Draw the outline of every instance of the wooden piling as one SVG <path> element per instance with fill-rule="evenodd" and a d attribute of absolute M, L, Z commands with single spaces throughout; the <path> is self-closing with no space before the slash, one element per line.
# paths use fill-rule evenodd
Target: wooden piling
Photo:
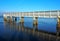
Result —
<path fill-rule="evenodd" d="M 58 17 L 57 26 L 56 38 L 56 41 L 58 41 L 59 34 L 60 32 L 59 33 L 60 27 L 60 17 Z"/>
<path fill-rule="evenodd" d="M 38 30 L 38 17 L 34 17 L 35 19 L 33 23 L 33 34 L 34 36 L 35 32 L 37 32 Z"/>
<path fill-rule="evenodd" d="M 21 17 L 20 23 L 21 27 L 22 30 L 20 31 L 24 31 L 24 17 Z"/>

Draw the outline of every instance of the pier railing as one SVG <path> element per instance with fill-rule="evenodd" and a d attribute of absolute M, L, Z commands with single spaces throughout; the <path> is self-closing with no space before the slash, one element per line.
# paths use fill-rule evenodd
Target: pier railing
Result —
<path fill-rule="evenodd" d="M 6 17 L 7 16 L 11 16 L 12 17 L 13 16 L 20 17 L 24 16 L 22 17 L 42 17 L 51 18 L 55 18 L 59 16 L 60 16 L 60 11 L 42 11 L 40 12 L 5 12 L 3 16 Z"/>

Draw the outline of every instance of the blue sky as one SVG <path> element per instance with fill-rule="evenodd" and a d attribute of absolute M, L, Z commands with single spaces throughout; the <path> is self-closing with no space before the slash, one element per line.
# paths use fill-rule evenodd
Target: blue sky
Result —
<path fill-rule="evenodd" d="M 39 11 L 52 10 L 60 10 L 60 0 L 0 0 L 0 12 L 21 12 L 34 11 Z"/>

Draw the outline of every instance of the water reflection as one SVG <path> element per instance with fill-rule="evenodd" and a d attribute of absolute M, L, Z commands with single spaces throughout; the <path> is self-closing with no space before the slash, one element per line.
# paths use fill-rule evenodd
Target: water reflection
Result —
<path fill-rule="evenodd" d="M 28 33 L 25 32 L 31 32 L 31 30 L 28 30 L 28 29 L 24 29 L 23 25 L 19 23 L 17 24 L 17 23 L 12 23 L 10 24 L 10 23 L 4 22 L 4 26 L 5 26 L 5 31 L 7 31 L 10 30 L 10 36 L 9 37 L 11 36 L 11 39 L 10 38 L 8 40 L 11 40 L 12 39 L 12 40 L 14 40 L 14 41 L 35 41 L 35 40 L 38 41 L 39 39 L 37 37 L 34 36 L 34 37 L 31 35 L 31 33 L 28 34 Z M 11 36 L 11 32 L 13 32 L 14 34 Z M 40 39 L 43 40 L 43 39 Z M 15 33 L 14 32 L 15 32 Z M 7 35 L 8 35 L 8 34 Z"/>
<path fill-rule="evenodd" d="M 23 24 L 20 23 L 17 24 L 17 23 L 11 23 L 11 24 L 10 23 L 7 23 L 8 22 L 4 23 L 4 26 L 5 26 L 5 31 L 8 31 L 9 34 L 5 34 L 8 35 L 10 38 L 7 39 L 10 40 L 12 39 L 13 41 L 50 41 L 51 40 L 49 36 L 49 34 L 45 34 L 41 32 L 38 32 L 32 29 L 24 28 Z M 55 41 L 56 37 L 54 36 L 53 37 L 55 37 L 53 40 L 53 41 Z M 9 34 L 11 34 L 9 35 Z M 6 37 L 6 36 L 5 36 Z M 11 37 L 10 36 L 11 36 Z M 45 36 L 45 37 L 44 37 Z M 49 39 L 50 39 L 50 40 Z"/>
<path fill-rule="evenodd" d="M 28 37 L 28 41 L 30 39 L 30 35 L 35 36 L 36 37 L 36 40 L 38 38 L 39 41 L 39 38 L 42 38 L 42 40 L 45 40 L 45 38 L 46 38 L 46 40 L 48 40 L 49 41 L 50 40 L 50 35 L 45 33 L 41 32 L 38 31 L 38 28 L 39 30 L 42 30 L 42 29 L 49 32 L 50 33 L 50 32 L 54 32 L 55 33 L 56 32 L 56 24 L 57 24 L 57 22 L 56 19 L 49 19 L 49 18 L 40 18 L 38 19 L 38 23 L 36 19 L 35 23 L 34 22 L 30 22 L 34 20 L 32 18 L 30 19 L 29 18 L 25 18 L 25 19 L 29 19 L 30 21 L 28 22 L 28 20 L 27 21 L 23 19 L 24 17 L 22 17 L 21 22 L 16 23 L 16 21 L 13 21 L 13 22 L 4 22 L 5 28 L 6 31 L 15 32 L 17 33 L 17 32 L 21 34 L 22 33 L 24 34 L 22 36 L 24 36 L 26 34 L 26 35 L 29 35 L 29 37 L 28 36 L 25 36 L 25 37 Z M 55 28 L 53 31 L 51 30 L 53 26 L 53 28 Z M 55 37 L 55 38 L 53 39 L 54 40 L 56 39 L 56 36 L 52 36 Z M 50 24 L 53 24 L 53 25 L 50 25 Z M 44 19 L 46 20 L 44 21 Z M 49 20 L 48 22 L 47 20 Z M 51 22 L 49 23 L 49 21 Z M 48 28 L 50 28 L 50 30 Z M 53 20 L 51 21 L 51 20 Z M 32 27 L 30 28 L 30 27 Z M 34 24 L 33 24 L 34 23 Z M 17 37 L 18 37 L 18 36 Z M 24 38 L 24 37 L 23 38 Z M 46 37 L 47 37 L 47 38 Z M 24 40 L 25 40 L 25 39 Z"/>

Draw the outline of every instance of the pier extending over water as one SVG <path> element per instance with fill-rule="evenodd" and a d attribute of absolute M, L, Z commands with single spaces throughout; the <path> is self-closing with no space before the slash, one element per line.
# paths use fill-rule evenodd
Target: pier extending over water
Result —
<path fill-rule="evenodd" d="M 22 25 L 22 27 L 23 29 L 22 30 L 24 29 L 28 31 L 28 30 L 31 30 L 31 31 L 33 34 L 36 34 L 36 35 L 38 34 L 39 35 L 41 36 L 40 34 L 42 33 L 42 36 L 44 37 L 44 36 L 48 36 L 49 37 L 49 39 L 54 36 L 55 37 L 56 41 L 59 39 L 60 39 L 59 37 L 60 37 L 59 34 L 60 33 L 60 11 L 58 10 L 57 11 L 36 11 L 36 12 L 5 12 L 3 16 L 4 16 L 4 22 L 9 22 L 11 24 L 11 23 L 15 23 L 16 20 L 16 17 L 20 17 L 20 21 L 19 21 L 20 25 Z M 46 33 L 45 32 L 43 33 L 43 31 L 40 31 L 38 30 L 38 26 L 37 25 L 38 25 L 38 21 L 37 21 L 39 16 L 40 18 L 57 18 L 57 26 L 56 26 L 56 29 L 57 31 L 55 36 L 54 35 L 52 36 L 52 34 L 50 34 L 49 33 L 46 35 Z M 26 28 L 24 27 L 24 17 L 33 17 L 33 29 L 28 29 L 28 27 Z M 15 17 L 14 19 L 14 22 L 12 21 L 13 15 Z M 9 16 L 9 19 L 6 18 Z M 38 33 L 36 34 L 36 33 Z"/>

